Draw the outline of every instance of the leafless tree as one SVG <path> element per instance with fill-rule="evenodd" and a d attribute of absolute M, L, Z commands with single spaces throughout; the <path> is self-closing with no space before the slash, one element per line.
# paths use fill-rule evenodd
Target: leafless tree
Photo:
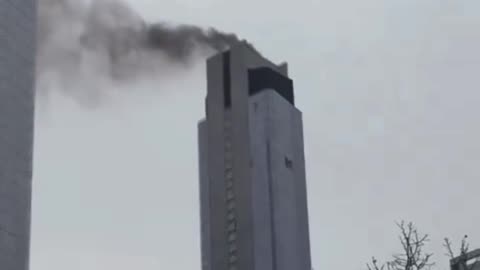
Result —
<path fill-rule="evenodd" d="M 469 251 L 469 245 L 467 240 L 468 236 L 469 235 L 465 235 L 462 240 L 459 252 L 459 254 L 457 255 L 453 252 L 452 243 L 449 238 L 445 238 L 444 241 L 444 245 L 442 245 L 446 248 L 447 252 L 446 255 L 452 259 L 458 256 L 466 256 L 466 255 Z"/>
<path fill-rule="evenodd" d="M 371 263 L 367 263 L 367 266 L 368 270 L 386 270 L 384 269 L 390 270 L 390 263 L 386 263 L 381 265 L 379 265 L 377 259 L 374 257 L 372 257 L 372 259 Z"/>
<path fill-rule="evenodd" d="M 367 264 L 368 270 L 428 270 L 435 264 L 431 262 L 431 260 L 433 254 L 424 252 L 424 248 L 429 239 L 429 234 L 420 234 L 412 222 L 406 223 L 403 221 L 397 224 L 401 232 L 399 236 L 399 239 L 402 246 L 402 252 L 393 256 L 393 260 L 380 265 L 376 259 L 372 258 L 372 262 Z"/>
<path fill-rule="evenodd" d="M 424 248 L 427 242 L 429 242 L 429 234 L 420 234 L 412 222 L 407 223 L 403 222 L 397 223 L 400 230 L 399 238 L 402 248 L 402 252 L 393 256 L 392 260 L 385 263 L 379 263 L 377 259 L 373 257 L 370 263 L 367 263 L 367 270 L 428 270 L 435 264 L 431 261 L 433 254 L 431 253 L 424 252 Z M 473 270 L 475 263 L 468 264 L 470 253 L 467 234 L 465 235 L 462 240 L 457 254 L 454 249 L 451 240 L 445 237 L 443 246 L 446 248 L 446 255 L 451 259 L 450 264 L 450 270 Z"/>
<path fill-rule="evenodd" d="M 461 243 L 459 250 L 459 254 L 455 256 L 455 252 L 453 250 L 452 246 L 452 242 L 447 238 L 444 239 L 444 247 L 446 248 L 447 252 L 446 254 L 451 260 L 456 259 L 455 265 L 451 265 L 452 269 L 472 270 L 474 266 L 473 264 L 469 265 L 468 266 L 468 261 L 469 245 L 467 240 L 468 236 L 469 235 L 465 235 L 462 240 Z"/>

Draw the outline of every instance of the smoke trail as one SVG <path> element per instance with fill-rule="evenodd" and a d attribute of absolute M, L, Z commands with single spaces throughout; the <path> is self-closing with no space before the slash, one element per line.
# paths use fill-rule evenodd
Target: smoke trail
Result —
<path fill-rule="evenodd" d="M 199 57 L 205 57 L 217 51 L 224 50 L 239 40 L 236 35 L 224 33 L 212 28 L 207 30 L 191 25 L 171 25 L 167 23 L 148 23 L 123 2 L 114 0 L 39 0 L 37 69 L 38 73 L 37 90 L 48 95 L 48 89 L 52 88 L 51 83 L 56 83 L 55 87 L 67 91 L 70 95 L 86 99 L 98 99 L 102 95 L 102 83 L 123 82 L 145 76 L 153 76 L 157 77 L 168 76 L 189 66 Z"/>

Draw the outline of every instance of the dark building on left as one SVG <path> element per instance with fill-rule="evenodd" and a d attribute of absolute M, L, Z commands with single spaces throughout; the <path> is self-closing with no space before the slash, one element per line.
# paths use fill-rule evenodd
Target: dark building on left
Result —
<path fill-rule="evenodd" d="M 0 270 L 25 270 L 29 269 L 32 177 L 32 158 L 34 119 L 34 105 L 36 14 L 37 5 L 36 0 L 0 0 Z"/>

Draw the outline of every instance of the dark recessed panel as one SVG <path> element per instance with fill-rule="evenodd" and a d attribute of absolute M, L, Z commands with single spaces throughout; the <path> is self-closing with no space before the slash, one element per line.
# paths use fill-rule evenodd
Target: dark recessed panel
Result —
<path fill-rule="evenodd" d="M 272 69 L 267 67 L 261 67 L 248 70 L 249 84 L 249 95 L 251 96 L 256 94 L 264 90 L 269 89 L 273 89 L 277 92 L 283 97 L 290 103 L 294 106 L 293 81 Z"/>
<path fill-rule="evenodd" d="M 224 104 L 225 108 L 227 108 L 231 107 L 231 79 L 230 58 L 230 51 L 228 51 L 223 54 L 223 79 L 224 99 Z"/>

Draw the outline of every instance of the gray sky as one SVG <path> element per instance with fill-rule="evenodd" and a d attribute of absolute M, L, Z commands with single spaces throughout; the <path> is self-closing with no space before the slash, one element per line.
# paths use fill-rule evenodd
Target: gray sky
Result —
<path fill-rule="evenodd" d="M 295 1 L 155 0 L 130 0 L 132 6 L 149 20 L 165 20 L 215 26 L 249 39 L 268 57 L 276 61 L 289 61 L 291 76 L 295 81 L 297 105 L 304 113 L 310 221 L 313 265 L 315 269 L 361 269 L 373 254 L 381 259 L 398 250 L 395 221 L 402 219 L 415 221 L 420 230 L 432 234 L 431 247 L 440 270 L 446 270 L 448 265 L 442 247 L 442 237 L 449 236 L 458 242 L 464 234 L 468 234 L 473 247 L 480 247 L 480 217 L 473 207 L 479 204 L 478 194 L 480 170 L 479 83 L 477 72 L 480 68 L 480 2 L 471 0 L 299 0 Z M 112 91 L 113 98 L 100 108 L 92 110 L 80 107 L 66 96 L 55 95 L 47 102 L 39 100 L 36 131 L 32 255 L 32 270 L 172 269 L 177 270 L 200 269 L 199 244 L 196 122 L 204 115 L 205 73 L 203 62 L 196 67 L 171 81 L 145 81 L 122 91 Z"/>

